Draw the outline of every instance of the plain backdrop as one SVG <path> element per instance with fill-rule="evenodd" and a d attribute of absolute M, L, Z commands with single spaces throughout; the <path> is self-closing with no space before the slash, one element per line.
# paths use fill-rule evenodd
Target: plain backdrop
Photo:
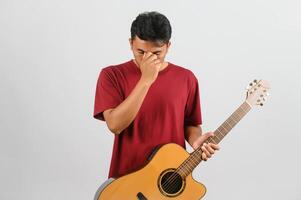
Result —
<path fill-rule="evenodd" d="M 0 135 L 0 200 L 24 199 L 29 200 L 75 200 L 92 199 L 97 188 L 107 177 L 112 152 L 113 136 L 104 123 L 92 118 L 96 83 L 100 70 L 106 66 L 127 61 L 133 57 L 128 43 L 131 23 L 138 14 L 145 11 L 160 11 L 168 17 L 173 28 L 172 45 L 166 60 L 192 70 L 199 80 L 204 131 L 214 131 L 245 99 L 245 88 L 253 79 L 264 79 L 270 82 L 272 89 L 264 107 L 255 107 L 233 130 L 220 145 L 221 149 L 210 160 L 199 165 L 193 173 L 195 179 L 205 184 L 208 190 L 204 200 L 215 200 L 219 199 L 238 200 L 268 199 L 279 200 L 287 199 L 294 200 L 301 200 L 300 123 L 301 19 L 301 2 L 297 0 L 262 0 L 244 1 L 240 0 L 162 1 L 132 1 L 48 0 L 0 0 Z"/>

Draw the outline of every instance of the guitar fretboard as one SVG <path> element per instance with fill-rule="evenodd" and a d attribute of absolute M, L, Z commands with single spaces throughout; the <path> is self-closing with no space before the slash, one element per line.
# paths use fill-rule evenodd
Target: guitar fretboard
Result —
<path fill-rule="evenodd" d="M 206 143 L 213 143 L 218 144 L 230 131 L 251 109 L 251 107 L 249 103 L 245 101 L 239 108 L 237 108 L 235 112 L 223 123 L 214 131 L 214 136 L 209 138 L 204 142 Z M 176 171 L 183 177 L 185 177 L 189 175 L 202 160 L 201 157 L 202 151 L 200 146 L 199 148 L 194 151 L 179 167 Z"/>

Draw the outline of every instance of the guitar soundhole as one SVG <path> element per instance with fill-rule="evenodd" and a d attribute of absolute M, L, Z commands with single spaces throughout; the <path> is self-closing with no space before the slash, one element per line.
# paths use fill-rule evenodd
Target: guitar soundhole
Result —
<path fill-rule="evenodd" d="M 159 188 L 161 192 L 162 193 L 166 196 L 176 196 L 180 194 L 183 190 L 185 185 L 185 181 L 183 181 L 182 177 L 173 169 L 167 169 L 169 170 L 165 170 L 160 176 L 159 181 Z"/>

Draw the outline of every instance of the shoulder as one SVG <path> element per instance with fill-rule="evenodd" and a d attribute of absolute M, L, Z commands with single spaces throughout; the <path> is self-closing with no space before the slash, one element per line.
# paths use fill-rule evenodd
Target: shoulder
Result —
<path fill-rule="evenodd" d="M 173 63 L 169 62 L 172 67 L 173 71 L 179 75 L 183 76 L 187 79 L 191 81 L 196 80 L 197 80 L 196 76 L 195 75 L 188 67 L 177 65 Z"/>
<path fill-rule="evenodd" d="M 118 79 L 125 76 L 127 74 L 131 71 L 130 61 L 127 61 L 119 64 L 109 65 L 104 67 L 100 69 L 99 76 L 100 77 L 104 77 L 112 79 Z"/>
<path fill-rule="evenodd" d="M 127 61 L 119 64 L 109 65 L 102 68 L 101 71 L 108 73 L 115 73 L 119 71 L 121 71 L 129 67 L 131 61 Z"/>

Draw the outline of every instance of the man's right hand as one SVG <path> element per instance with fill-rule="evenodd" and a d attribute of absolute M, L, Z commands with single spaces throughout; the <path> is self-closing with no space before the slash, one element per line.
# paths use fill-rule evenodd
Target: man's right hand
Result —
<path fill-rule="evenodd" d="M 162 66 L 163 63 L 161 61 L 158 57 L 158 56 L 150 52 L 146 52 L 148 53 L 144 53 L 142 60 L 139 66 L 142 74 L 141 76 L 141 80 L 147 84 L 151 85 L 156 79 L 158 75 L 159 71 Z"/>
<path fill-rule="evenodd" d="M 156 55 L 150 52 L 151 53 L 145 53 L 139 66 L 142 74 L 140 79 L 134 88 L 126 99 L 115 108 L 106 110 L 103 114 L 109 128 L 114 134 L 119 134 L 132 123 L 136 116 L 139 110 L 146 95 L 151 84 L 155 81 L 157 77 L 162 64 L 160 60 Z"/>

